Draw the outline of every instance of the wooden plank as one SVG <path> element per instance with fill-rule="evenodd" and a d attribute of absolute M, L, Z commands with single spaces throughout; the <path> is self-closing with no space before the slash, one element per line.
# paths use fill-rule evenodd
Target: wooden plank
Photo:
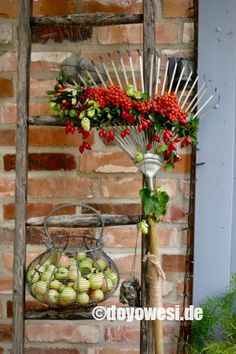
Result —
<path fill-rule="evenodd" d="M 71 310 L 59 309 L 48 309 L 44 310 L 29 310 L 25 311 L 25 319 L 28 320 L 89 320 L 93 319 L 92 313 L 91 310 L 87 312 L 83 310 L 69 309 Z"/>
<path fill-rule="evenodd" d="M 30 20 L 32 5 L 32 1 L 26 0 L 19 0 L 19 7 L 18 43 L 17 99 L 17 117 L 16 140 L 16 177 L 15 200 L 16 211 L 15 224 L 14 253 L 13 275 L 14 273 L 13 290 L 13 354 L 24 354 L 24 290 L 25 292 L 24 280 L 26 251 L 26 230 L 25 226 L 26 214 L 27 190 L 27 172 L 28 150 L 28 135 L 27 120 L 29 109 L 29 81 L 31 42 Z"/>
<path fill-rule="evenodd" d="M 28 124 L 33 125 L 37 125 L 54 126 L 65 126 L 67 120 L 59 117 L 45 116 L 34 116 L 28 118 Z M 74 126 L 79 126 L 79 121 L 77 125 L 75 121 Z"/>
<path fill-rule="evenodd" d="M 104 13 L 81 13 L 83 14 L 78 14 L 63 16 L 56 16 L 50 17 L 46 16 L 40 17 L 31 17 L 31 25 L 34 26 L 67 26 L 65 25 L 72 26 L 72 25 L 79 26 L 95 26 L 93 27 L 104 26 L 116 25 L 125 24 L 134 24 L 143 22 L 143 14 L 126 14 Z"/>
<path fill-rule="evenodd" d="M 91 227 L 100 226 L 100 221 L 96 215 L 88 215 L 85 214 L 81 215 L 74 215 L 54 216 L 49 219 L 47 223 L 48 226 L 57 227 Z M 140 221 L 140 216 L 113 215 L 102 215 L 104 221 L 104 225 L 107 226 L 127 225 L 136 224 Z M 42 226 L 44 221 L 44 217 L 35 217 L 27 220 L 27 226 Z"/>
<path fill-rule="evenodd" d="M 143 3 L 143 64 L 144 82 L 145 90 L 147 93 L 149 89 L 150 67 L 150 61 L 151 55 L 154 51 L 155 45 L 155 0 L 144 0 Z M 140 353 L 145 354 L 153 354 L 152 331 L 152 321 L 147 321 L 143 320 L 141 323 L 140 350 Z M 147 306 L 148 300 L 147 264 L 142 262 L 141 269 L 141 298 L 142 306 Z M 149 247 L 149 238 L 144 235 L 142 237 L 142 259 L 148 253 Z"/>

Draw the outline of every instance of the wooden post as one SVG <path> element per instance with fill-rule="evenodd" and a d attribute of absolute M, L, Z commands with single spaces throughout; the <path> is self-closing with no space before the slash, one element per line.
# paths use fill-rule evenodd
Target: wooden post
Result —
<path fill-rule="evenodd" d="M 26 251 L 26 215 L 27 193 L 27 173 L 28 151 L 28 138 L 27 140 L 28 128 L 27 123 L 29 103 L 29 73 L 31 45 L 31 39 L 30 20 L 32 4 L 32 0 L 19 0 L 18 44 L 17 101 L 17 117 L 16 140 L 16 176 L 15 199 L 16 210 L 15 225 L 14 252 L 14 260 L 13 271 L 14 275 L 13 290 L 13 354 L 24 354 L 24 294 L 25 290 L 24 279 Z"/>
<path fill-rule="evenodd" d="M 149 86 L 150 64 L 150 59 L 151 55 L 154 50 L 155 46 L 155 0 L 143 0 L 143 47 L 144 81 L 145 91 L 148 92 Z M 140 353 L 145 354 L 153 354 L 152 329 L 152 321 L 146 321 L 142 320 L 141 325 L 140 352 Z M 147 265 L 142 262 L 141 275 L 142 280 L 141 283 L 142 293 L 142 306 L 147 306 L 148 297 L 148 293 L 147 270 L 148 272 Z M 149 238 L 145 234 L 142 238 L 142 258 L 147 254 L 149 247 Z"/>

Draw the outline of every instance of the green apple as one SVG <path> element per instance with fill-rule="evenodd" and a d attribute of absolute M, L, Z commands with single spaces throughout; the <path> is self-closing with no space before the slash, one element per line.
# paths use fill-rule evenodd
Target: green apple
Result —
<path fill-rule="evenodd" d="M 75 258 L 69 258 L 69 265 L 70 267 L 75 266 L 76 266 L 76 262 Z"/>
<path fill-rule="evenodd" d="M 93 266 L 99 270 L 105 270 L 107 266 L 107 263 L 105 259 L 104 258 L 100 258 L 94 262 L 93 265 Z"/>
<path fill-rule="evenodd" d="M 50 281 L 54 280 L 54 277 L 53 272 L 49 271 L 44 272 L 41 276 L 41 280 L 47 283 Z"/>
<path fill-rule="evenodd" d="M 43 281 L 37 281 L 39 282 L 35 283 L 34 290 L 35 295 L 45 295 L 47 291 L 47 285 L 49 285 L 45 282 Z"/>
<path fill-rule="evenodd" d="M 72 265 L 69 267 L 69 271 L 76 270 L 77 268 L 77 266 L 76 265 Z"/>
<path fill-rule="evenodd" d="M 79 272 L 78 274 L 76 269 L 74 270 L 70 270 L 68 274 L 68 279 L 73 280 L 77 280 L 77 279 L 79 275 Z"/>
<path fill-rule="evenodd" d="M 103 291 L 99 289 L 100 290 L 95 290 L 91 292 L 90 297 L 92 301 L 96 301 L 99 302 L 104 300 L 104 295 Z"/>
<path fill-rule="evenodd" d="M 69 267 L 70 265 L 70 258 L 67 256 L 63 254 L 62 254 L 60 258 L 58 263 L 58 267 Z"/>
<path fill-rule="evenodd" d="M 117 284 L 118 280 L 118 276 L 116 272 L 115 271 L 111 271 L 110 274 L 107 275 L 107 278 L 111 280 L 114 285 Z"/>
<path fill-rule="evenodd" d="M 32 284 L 38 282 L 40 278 L 40 274 L 34 269 L 33 270 L 32 268 L 28 270 L 26 277 L 28 284 Z"/>
<path fill-rule="evenodd" d="M 56 279 L 61 281 L 63 280 L 67 280 L 68 278 L 68 274 L 69 272 L 67 268 L 63 267 L 58 267 L 57 272 L 54 274 Z"/>
<path fill-rule="evenodd" d="M 49 285 L 50 288 L 53 289 L 58 290 L 62 284 L 59 280 L 55 279 L 56 280 L 51 281 Z"/>
<path fill-rule="evenodd" d="M 74 285 L 74 283 L 72 282 L 70 282 L 68 283 L 67 284 L 68 287 L 73 287 Z"/>
<path fill-rule="evenodd" d="M 37 272 L 42 273 L 44 273 L 46 269 L 43 265 L 37 264 L 39 265 L 35 266 L 35 270 L 37 270 Z"/>
<path fill-rule="evenodd" d="M 65 287 L 63 291 L 60 293 L 59 297 L 59 301 L 60 305 L 65 306 L 72 305 L 74 302 L 76 298 L 76 292 L 73 288 L 69 287 Z"/>
<path fill-rule="evenodd" d="M 86 257 L 86 253 L 84 252 L 78 252 L 77 257 L 79 261 L 81 261 L 85 259 Z"/>
<path fill-rule="evenodd" d="M 106 276 L 110 276 L 109 275 L 112 271 L 112 269 L 111 268 L 107 268 L 104 273 L 105 273 Z"/>
<path fill-rule="evenodd" d="M 103 283 L 101 289 L 104 293 L 106 293 L 112 290 L 113 286 L 113 284 L 111 280 L 112 279 L 106 278 L 103 280 Z"/>
<path fill-rule="evenodd" d="M 52 262 L 51 259 L 48 258 L 47 260 L 42 263 L 42 265 L 46 268 L 50 266 Z"/>
<path fill-rule="evenodd" d="M 57 304 L 59 299 L 59 293 L 54 289 L 50 289 L 46 295 L 45 298 L 45 302 L 46 300 L 48 304 L 53 305 Z"/>
<path fill-rule="evenodd" d="M 91 289 L 94 290 L 100 289 L 102 287 L 103 283 L 103 281 L 104 277 L 102 273 L 94 273 L 96 274 L 92 274 L 89 279 Z"/>
<path fill-rule="evenodd" d="M 74 288 L 76 291 L 78 286 L 78 291 L 82 293 L 88 291 L 90 287 L 90 283 L 86 278 L 80 277 L 78 280 L 78 282 L 74 282 Z"/>
<path fill-rule="evenodd" d="M 79 305 L 83 305 L 83 306 L 88 304 L 89 302 L 89 295 L 85 292 L 78 294 L 77 299 L 76 297 L 76 301 Z"/>
<path fill-rule="evenodd" d="M 66 288 L 66 285 L 61 283 L 61 284 L 58 290 L 60 293 Z"/>
<path fill-rule="evenodd" d="M 55 271 L 57 267 L 53 264 L 52 264 L 48 266 L 47 271 L 54 272 Z"/>

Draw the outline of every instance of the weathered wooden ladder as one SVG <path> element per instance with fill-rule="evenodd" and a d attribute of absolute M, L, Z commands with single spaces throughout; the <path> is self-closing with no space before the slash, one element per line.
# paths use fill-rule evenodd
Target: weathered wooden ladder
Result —
<path fill-rule="evenodd" d="M 13 296 L 13 354 L 24 354 L 24 328 L 25 320 L 30 319 L 39 319 L 63 318 L 62 312 L 49 310 L 38 313 L 34 311 L 25 311 L 25 274 L 26 252 L 26 236 L 27 226 L 33 225 L 27 218 L 27 196 L 28 174 L 28 130 L 30 125 L 45 125 L 62 126 L 66 124 L 60 120 L 50 117 L 29 117 L 29 85 L 30 69 L 31 47 L 31 30 L 32 26 L 52 25 L 99 26 L 104 26 L 126 24 L 143 23 L 143 29 L 144 37 L 143 42 L 144 70 L 145 87 L 149 87 L 149 80 L 148 75 L 150 64 L 150 55 L 155 43 L 155 0 L 144 0 L 143 14 L 132 15 L 120 14 L 105 14 L 101 13 L 89 14 L 79 14 L 67 16 L 55 17 L 31 17 L 33 0 L 19 0 L 18 49 L 18 69 L 17 92 L 17 116 L 16 139 L 16 186 L 15 201 L 16 207 L 15 228 L 14 251 L 14 273 Z M 143 322 L 141 326 L 141 347 L 140 352 L 143 354 L 152 353 L 150 341 L 150 332 L 147 323 Z M 138 216 L 105 216 L 105 225 L 118 225 L 133 224 L 137 222 Z M 146 299 L 146 283 L 145 270 L 142 266 L 142 276 L 143 302 L 145 305 Z M 59 221 L 53 224 L 55 226 L 71 226 L 69 217 L 63 224 Z M 87 219 L 87 226 L 97 226 L 95 218 L 91 217 Z M 42 226 L 42 218 L 34 218 L 33 226 Z M 74 313 L 74 319 L 85 319 L 89 316 Z M 78 216 L 77 222 L 73 226 L 81 227 L 81 217 Z M 142 253 L 146 253 L 147 246 L 143 240 Z M 85 220 L 83 217 L 83 227 Z"/>

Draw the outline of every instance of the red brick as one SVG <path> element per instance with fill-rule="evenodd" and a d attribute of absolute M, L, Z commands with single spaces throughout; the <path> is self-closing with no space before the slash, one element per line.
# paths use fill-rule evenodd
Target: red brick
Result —
<path fill-rule="evenodd" d="M 28 167 L 29 171 L 36 171 L 47 170 L 51 171 L 56 170 L 72 170 L 76 168 L 76 162 L 74 156 L 69 154 L 57 153 L 30 153 L 29 156 L 29 163 Z M 4 171 L 10 171 L 15 170 L 15 160 L 16 158 L 14 154 L 8 154 L 3 157 L 4 165 Z"/>
<path fill-rule="evenodd" d="M 3 255 L 3 259 L 4 267 L 8 270 L 12 270 L 13 266 L 13 253 L 9 252 L 5 252 Z M 29 253 L 28 251 L 26 261 L 26 266 L 28 266 L 39 254 L 39 252 Z"/>
<path fill-rule="evenodd" d="M 61 228 L 63 227 L 54 228 L 50 227 L 50 233 L 52 237 L 54 237 L 57 242 L 56 243 L 58 246 L 63 247 L 65 246 L 65 240 L 69 240 L 69 245 L 67 246 L 75 247 L 84 246 L 83 236 L 85 235 L 88 237 L 94 237 L 95 232 L 94 228 Z M 27 227 L 27 243 L 32 245 L 45 244 L 45 233 L 43 228 L 41 227 Z"/>
<path fill-rule="evenodd" d="M 94 208 L 102 214 L 117 215 L 141 215 L 142 213 L 142 207 L 140 203 L 130 203 L 124 204 L 126 203 L 121 203 L 111 204 L 110 201 L 106 204 L 89 203 L 88 205 Z M 89 213 L 93 213 L 92 212 L 89 208 L 83 208 L 83 214 Z"/>
<path fill-rule="evenodd" d="M 0 348 L 0 354 L 3 354 L 7 352 L 4 352 L 4 348 Z"/>
<path fill-rule="evenodd" d="M 1 129 L 0 132 L 0 146 L 15 146 L 15 131 L 11 129 Z"/>
<path fill-rule="evenodd" d="M 48 91 L 53 89 L 55 85 L 55 79 L 31 79 L 30 82 L 30 95 L 33 96 L 39 97 L 43 96 L 44 97 L 48 97 L 46 93 Z"/>
<path fill-rule="evenodd" d="M 2 119 L 3 123 L 9 124 L 10 123 L 15 123 L 17 118 L 16 115 L 16 105 L 12 103 L 5 103 L 7 104 L 3 105 L 3 117 Z M 29 112 L 31 116 L 45 116 L 50 115 L 49 111 L 49 107 L 48 104 L 36 103 L 32 103 L 29 108 Z"/>
<path fill-rule="evenodd" d="M 162 190 L 166 191 L 170 198 L 174 198 L 176 197 L 177 189 L 177 180 L 175 179 L 159 179 L 159 177 L 156 184 L 162 188 Z"/>
<path fill-rule="evenodd" d="M 184 23 L 183 31 L 183 35 L 182 39 L 183 43 L 189 43 L 194 42 L 194 23 Z"/>
<path fill-rule="evenodd" d="M 184 173 L 186 174 L 190 172 L 191 166 L 191 155 L 182 155 L 182 160 L 178 162 L 175 164 L 175 168 L 173 169 L 173 173 Z"/>
<path fill-rule="evenodd" d="M 0 342 L 10 342 L 12 338 L 12 328 L 10 324 L 0 324 Z"/>
<path fill-rule="evenodd" d="M 177 285 L 177 290 L 176 288 L 177 294 L 178 296 L 182 296 L 184 292 L 184 281 L 179 281 Z M 188 279 L 190 280 L 187 280 L 186 287 L 186 294 L 189 295 L 187 296 L 192 295 L 193 282 L 192 279 Z"/>
<path fill-rule="evenodd" d="M 177 229 L 175 228 L 167 228 L 157 227 L 156 233 L 158 238 L 158 242 L 160 247 L 174 247 L 176 246 L 177 238 Z"/>
<path fill-rule="evenodd" d="M 76 13 L 77 9 L 76 3 L 77 4 L 76 0 L 59 0 L 55 3 L 56 2 L 48 2 L 48 0 L 41 0 L 39 1 L 34 1 L 33 4 L 33 15 L 36 16 L 46 16 L 63 15 Z M 9 4 L 9 0 L 1 0 L 0 7 L 0 17 L 10 17 L 10 18 L 19 16 L 18 15 L 18 0 L 11 0 Z"/>
<path fill-rule="evenodd" d="M 34 301 L 30 300 L 32 301 L 26 301 L 25 304 L 25 309 L 29 311 L 30 310 L 41 310 L 47 308 L 48 308 L 48 306 L 42 303 L 37 302 L 39 301 Z M 10 299 L 8 302 L 7 300 L 7 316 L 8 318 L 12 318 L 13 316 L 13 303 Z"/>
<path fill-rule="evenodd" d="M 25 349 L 25 354 L 77 354 L 84 353 L 79 350 L 80 349 L 64 348 L 34 348 L 30 347 Z"/>
<path fill-rule="evenodd" d="M 122 1 L 106 0 L 107 1 L 99 0 L 92 1 L 90 0 L 84 0 L 83 3 L 82 11 L 86 13 L 88 12 L 92 12 L 92 13 L 96 12 L 117 13 L 132 13 L 130 14 L 138 13 L 142 13 L 143 7 L 142 1 L 140 0 L 133 0 L 132 2 L 129 0 Z"/>
<path fill-rule="evenodd" d="M 31 57 L 31 71 L 37 71 L 41 72 L 56 71 L 56 72 L 60 71 L 61 67 L 61 63 L 70 56 L 71 53 L 65 52 L 50 52 L 46 51 L 44 52 L 32 52 Z"/>
<path fill-rule="evenodd" d="M 14 238 L 14 229 L 9 228 L 5 227 L 1 228 L 0 229 L 0 244 L 3 245 L 7 245 L 12 243 Z"/>
<path fill-rule="evenodd" d="M 137 227 L 135 226 L 121 226 L 119 227 L 108 227 L 105 229 L 104 238 L 104 247 L 113 248 L 113 247 L 126 248 L 134 248 L 136 243 L 137 233 Z M 140 235 L 139 238 L 138 247 L 140 247 L 141 239 Z"/>
<path fill-rule="evenodd" d="M 175 272 L 185 272 L 186 266 L 186 256 L 184 255 L 162 255 L 162 264 L 164 271 Z M 189 259 L 190 261 L 190 258 Z"/>
<path fill-rule="evenodd" d="M 115 253 L 117 254 L 109 254 L 116 264 L 121 274 L 122 273 L 129 273 L 132 267 L 133 262 L 134 258 L 134 254 L 119 254 Z M 136 259 L 136 270 L 139 274 L 140 270 L 141 260 L 141 256 L 137 254 Z"/>
<path fill-rule="evenodd" d="M 190 181 L 188 180 L 181 180 L 180 183 L 180 189 L 183 195 L 188 198 L 190 194 Z"/>
<path fill-rule="evenodd" d="M 82 26 L 82 27 L 71 26 L 68 31 L 68 27 L 61 25 L 63 26 L 57 26 L 55 31 L 55 28 L 51 26 L 38 26 L 32 27 L 32 43 L 43 44 L 47 43 L 50 39 L 51 40 L 57 43 L 61 43 L 66 40 L 72 42 L 80 42 L 89 40 L 90 42 L 92 41 L 93 33 L 93 29 L 91 26 L 89 27 Z"/>
<path fill-rule="evenodd" d="M 164 222 L 175 223 L 187 223 L 188 221 L 188 213 L 186 209 L 181 205 L 169 205 L 167 209 L 167 212 L 163 219 Z"/>
<path fill-rule="evenodd" d="M 63 127 L 61 128 L 56 127 L 46 128 L 42 128 L 34 127 L 29 130 L 29 144 L 32 146 L 43 146 L 41 147 L 50 146 L 58 146 L 76 147 L 80 145 L 81 141 L 81 137 L 78 133 L 72 134 L 65 134 L 65 131 Z M 93 135 L 91 135 L 91 136 L 88 140 L 91 144 L 93 141 Z M 78 153 L 79 155 L 79 150 Z"/>
<path fill-rule="evenodd" d="M 123 172 L 121 173 L 137 172 L 137 169 L 129 158 L 126 153 L 120 152 L 110 152 L 106 153 L 98 152 L 90 152 L 85 155 L 82 155 L 80 161 L 80 171 L 83 173 L 99 172 L 100 173 L 108 173 Z"/>
<path fill-rule="evenodd" d="M 33 342 L 45 342 L 52 343 L 57 342 L 72 343 L 97 343 L 99 339 L 99 328 L 94 325 L 85 325 L 81 324 L 79 325 L 68 322 L 62 323 L 56 322 L 52 323 L 33 322 L 35 323 L 27 323 L 26 328 L 25 335 L 28 341 Z"/>
<path fill-rule="evenodd" d="M 50 204 L 48 203 L 31 203 L 27 205 L 27 214 L 28 218 L 33 217 L 38 217 L 47 215 L 50 212 L 55 208 L 63 204 L 55 203 Z M 3 215 L 5 220 L 7 220 L 14 219 L 15 215 L 15 204 L 12 203 L 3 205 Z M 70 214 L 74 214 L 75 212 L 75 207 L 71 206 L 72 207 L 66 208 L 64 211 L 63 209 L 58 211 L 55 215 L 61 215 L 65 214 L 65 210 L 67 215 Z"/>
<path fill-rule="evenodd" d="M 182 235 L 182 244 L 185 246 L 187 246 L 188 242 L 191 247 L 194 243 L 194 230 L 183 230 Z M 188 233 L 190 233 L 189 235 L 188 237 Z M 188 239 L 189 237 L 189 241 Z"/>
<path fill-rule="evenodd" d="M 179 1 L 171 0 L 164 0 L 163 9 L 164 7 L 164 16 L 168 18 L 190 17 L 194 16 L 193 15 L 193 10 L 192 12 L 193 6 L 193 0 L 177 0 Z"/>
<path fill-rule="evenodd" d="M 7 294 L 12 293 L 12 277 L 10 276 L 1 276 L 0 279 L 0 294 Z"/>
<path fill-rule="evenodd" d="M 12 80 L 4 78 L 0 78 L 0 98 L 14 97 L 14 91 L 13 84 Z"/>
<path fill-rule="evenodd" d="M 135 25 L 120 25 L 109 27 L 103 27 L 99 28 L 98 33 L 98 39 L 101 44 L 113 44 L 122 43 L 139 44 L 143 42 L 143 36 L 142 25 L 137 24 Z M 178 42 L 178 24 L 171 22 L 165 22 L 156 24 L 156 33 L 157 43 L 162 44 L 169 44 Z"/>
<path fill-rule="evenodd" d="M 118 198 L 122 199 L 127 198 L 139 198 L 139 190 L 140 190 L 142 186 L 141 175 L 140 178 L 121 178 L 117 177 L 113 178 L 102 178 L 102 193 L 105 198 Z"/>
<path fill-rule="evenodd" d="M 70 198 L 92 198 L 94 195 L 94 188 L 95 180 L 88 178 L 82 178 L 76 177 L 78 178 L 59 178 L 57 179 L 53 178 L 31 179 L 29 181 L 29 195 L 32 197 L 36 197 L 55 198 L 59 197 Z"/>
<path fill-rule="evenodd" d="M 13 72 L 17 70 L 17 56 L 15 52 L 5 52 L 0 55 L 0 71 L 4 72 L 5 71 L 9 72 Z"/>
<path fill-rule="evenodd" d="M 173 282 L 171 281 L 163 280 L 162 283 L 162 297 L 164 297 L 170 294 L 171 292 L 172 294 L 173 288 Z"/>
<path fill-rule="evenodd" d="M 4 178 L 0 178 L 0 197 L 9 196 L 11 197 L 14 196 L 15 192 L 15 184 L 14 180 Z"/>
<path fill-rule="evenodd" d="M 113 342 L 130 343 L 139 341 L 140 332 L 139 325 L 128 325 L 124 325 L 110 326 L 106 326 L 105 329 L 104 338 L 105 342 L 109 342 L 109 343 Z"/>

